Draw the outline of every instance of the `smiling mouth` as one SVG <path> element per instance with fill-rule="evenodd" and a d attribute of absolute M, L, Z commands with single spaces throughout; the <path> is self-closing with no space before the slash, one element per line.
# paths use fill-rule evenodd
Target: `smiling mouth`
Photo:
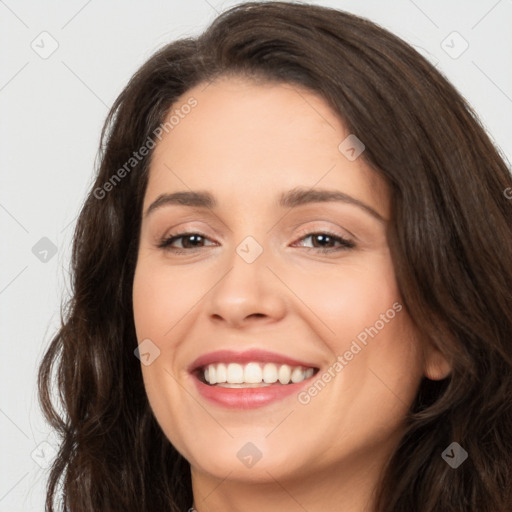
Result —
<path fill-rule="evenodd" d="M 195 376 L 203 383 L 213 387 L 234 388 L 254 388 L 274 386 L 283 386 L 300 383 L 314 376 L 319 370 L 317 367 L 293 366 L 286 364 L 267 362 L 260 362 L 254 361 L 246 364 L 234 363 L 214 363 L 198 368 L 195 372 Z"/>

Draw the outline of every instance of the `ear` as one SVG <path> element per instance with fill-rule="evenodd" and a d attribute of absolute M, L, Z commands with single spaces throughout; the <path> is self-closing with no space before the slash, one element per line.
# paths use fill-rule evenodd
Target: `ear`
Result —
<path fill-rule="evenodd" d="M 443 355 L 440 350 L 431 343 L 427 343 L 424 352 L 424 375 L 431 380 L 441 380 L 447 377 L 452 370 L 451 365 Z"/>

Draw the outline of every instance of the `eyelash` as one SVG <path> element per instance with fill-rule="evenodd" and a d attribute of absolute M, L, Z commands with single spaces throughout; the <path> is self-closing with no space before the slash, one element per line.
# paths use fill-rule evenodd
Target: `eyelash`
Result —
<path fill-rule="evenodd" d="M 320 248 L 314 247 L 307 247 L 306 250 L 311 250 L 318 251 L 323 254 L 341 251 L 351 249 L 356 247 L 355 243 L 329 231 L 314 231 L 312 232 L 303 233 L 298 240 L 302 240 L 317 235 L 326 235 L 335 241 L 341 243 L 341 247 Z M 196 251 L 204 247 L 199 247 L 187 249 L 182 249 L 169 246 L 175 241 L 181 238 L 193 235 L 198 235 L 205 240 L 209 238 L 199 232 L 182 232 L 170 236 L 161 240 L 158 247 L 166 251 L 169 251 L 179 255 Z"/>

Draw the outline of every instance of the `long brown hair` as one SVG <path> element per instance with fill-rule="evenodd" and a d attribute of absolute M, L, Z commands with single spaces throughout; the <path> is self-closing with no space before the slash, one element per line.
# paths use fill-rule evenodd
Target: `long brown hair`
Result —
<path fill-rule="evenodd" d="M 144 389 L 139 362 L 133 352 L 137 345 L 131 298 L 141 216 L 151 151 L 128 170 L 125 163 L 154 136 L 175 101 L 192 87 L 226 74 L 305 86 L 325 99 L 351 132 L 365 143 L 364 159 L 391 187 L 392 215 L 389 238 L 397 281 L 407 309 L 421 334 L 440 349 L 453 366 L 449 377 L 441 381 L 423 380 L 407 419 L 407 431 L 382 475 L 375 512 L 510 512 L 512 505 L 512 204 L 505 191 L 512 188 L 511 173 L 466 101 L 430 63 L 399 38 L 364 18 L 325 7 L 283 2 L 255 2 L 238 5 L 221 14 L 201 36 L 176 41 L 162 48 L 136 73 L 114 103 L 103 128 L 99 171 L 82 208 L 75 230 L 72 257 L 72 294 L 62 315 L 62 324 L 45 354 L 39 373 L 39 395 L 46 416 L 63 440 L 48 481 L 46 511 L 54 511 L 57 499 L 71 512 L 125 511 L 185 511 L 193 504 L 189 464 L 168 441 L 153 417 Z M 468 459 L 455 470 L 444 461 L 441 453 L 454 441 L 467 451 Z M 121 180 L 112 177 L 125 165 Z"/>

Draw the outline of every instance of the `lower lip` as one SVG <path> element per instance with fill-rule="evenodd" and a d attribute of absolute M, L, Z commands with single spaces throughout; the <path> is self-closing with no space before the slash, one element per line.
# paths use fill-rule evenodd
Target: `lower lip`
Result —
<path fill-rule="evenodd" d="M 192 376 L 199 392 L 204 398 L 212 402 L 227 408 L 238 409 L 251 409 L 261 407 L 285 398 L 300 391 L 300 389 L 309 383 L 310 378 L 298 383 L 283 385 L 276 385 L 257 388 L 229 388 L 207 385 L 194 376 Z"/>

